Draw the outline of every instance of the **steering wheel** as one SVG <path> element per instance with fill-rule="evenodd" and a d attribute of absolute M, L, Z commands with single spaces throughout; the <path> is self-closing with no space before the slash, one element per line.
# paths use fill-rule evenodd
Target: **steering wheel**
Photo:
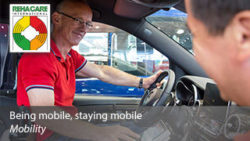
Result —
<path fill-rule="evenodd" d="M 175 79 L 175 73 L 171 70 L 170 69 L 166 71 L 163 71 L 155 81 L 155 82 L 151 84 L 151 86 L 147 89 L 146 89 L 142 98 L 140 102 L 139 106 L 164 106 L 169 102 L 173 100 L 168 100 L 172 98 L 171 93 L 170 93 L 174 85 Z M 161 82 L 166 76 L 168 76 L 168 80 L 163 82 L 161 88 L 157 88 L 156 84 Z"/>

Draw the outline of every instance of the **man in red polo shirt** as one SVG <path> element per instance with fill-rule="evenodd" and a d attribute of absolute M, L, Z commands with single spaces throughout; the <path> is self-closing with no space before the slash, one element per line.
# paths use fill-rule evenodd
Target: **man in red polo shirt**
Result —
<path fill-rule="evenodd" d="M 62 106 L 72 106 L 72 104 L 75 92 L 75 75 L 82 77 L 94 77 L 106 82 L 117 85 L 130 86 L 138 87 L 142 78 L 137 77 L 108 66 L 103 66 L 88 62 L 85 58 L 72 49 L 72 46 L 78 45 L 88 30 L 92 25 L 92 12 L 89 6 L 77 0 L 73 1 L 74 2 L 65 1 L 58 5 L 56 12 L 53 13 L 52 17 L 53 27 L 51 45 L 51 53 L 29 54 L 24 54 L 19 62 L 18 75 L 18 79 L 17 102 L 20 107 L 21 105 L 28 106 L 51 106 L 55 105 Z M 142 80 L 142 88 L 148 88 L 154 81 L 160 73 L 157 74 Z"/>
<path fill-rule="evenodd" d="M 148 78 L 143 79 L 126 73 L 108 66 L 100 66 L 89 62 L 82 56 L 72 49 L 72 46 L 78 45 L 88 30 L 92 25 L 92 11 L 87 4 L 79 0 L 73 0 L 71 1 L 67 0 L 60 3 L 57 7 L 56 12 L 53 13 L 52 18 L 53 27 L 51 43 L 51 53 L 29 54 L 24 54 L 20 60 L 18 70 L 17 103 L 20 106 L 72 106 L 75 93 L 75 75 L 83 77 L 94 77 L 106 82 L 118 85 L 148 88 L 156 79 L 159 76 L 160 72 Z M 113 132 L 113 140 L 115 136 L 126 140 L 130 138 L 129 136 L 135 137 L 136 135 L 126 128 L 117 127 L 113 128 L 109 127 L 110 132 Z M 100 135 L 106 130 L 100 130 Z M 126 133 L 127 135 L 120 134 L 120 132 Z M 80 136 L 82 134 L 76 134 Z"/>

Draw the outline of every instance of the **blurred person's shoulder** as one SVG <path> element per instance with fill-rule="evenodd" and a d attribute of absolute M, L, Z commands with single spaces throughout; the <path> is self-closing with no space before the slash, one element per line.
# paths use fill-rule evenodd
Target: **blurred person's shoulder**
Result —
<path fill-rule="evenodd" d="M 234 141 L 249 141 L 250 139 L 250 131 L 246 132 L 248 133 L 242 134 L 235 136 Z"/>

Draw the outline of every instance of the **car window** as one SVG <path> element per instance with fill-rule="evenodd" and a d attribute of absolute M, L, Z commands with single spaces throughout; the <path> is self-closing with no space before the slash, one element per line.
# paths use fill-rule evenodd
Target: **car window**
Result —
<path fill-rule="evenodd" d="M 136 76 L 145 77 L 149 76 L 153 74 L 159 70 L 164 70 L 168 69 L 169 65 L 168 58 L 163 55 L 159 52 L 143 41 L 128 33 L 124 31 L 114 27 L 99 23 L 95 22 L 93 27 L 90 32 L 88 32 L 78 46 L 72 48 L 82 55 L 90 62 L 95 63 L 99 65 L 106 65 L 111 66 L 128 73 Z M 76 81 L 77 85 L 76 92 L 78 94 L 105 95 L 114 96 L 120 96 L 139 97 L 143 95 L 143 91 L 136 88 L 120 86 L 116 86 L 109 84 L 103 84 L 105 83 L 98 80 L 90 79 L 82 79 L 78 78 Z"/>
<path fill-rule="evenodd" d="M 192 44 L 192 40 L 191 35 L 186 25 L 186 22 L 187 14 L 176 9 L 172 8 L 168 11 L 164 10 L 160 10 L 146 17 L 146 20 L 168 36 L 169 37 L 175 41 L 188 51 L 193 54 Z"/>

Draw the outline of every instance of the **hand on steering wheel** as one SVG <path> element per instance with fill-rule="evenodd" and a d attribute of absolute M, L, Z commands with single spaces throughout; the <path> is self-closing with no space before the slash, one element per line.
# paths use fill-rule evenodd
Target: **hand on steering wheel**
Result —
<path fill-rule="evenodd" d="M 167 100 L 170 96 L 170 93 L 174 85 L 175 79 L 175 75 L 173 71 L 169 69 L 170 70 L 164 71 L 162 72 L 155 81 L 151 85 L 148 89 L 146 89 L 144 94 L 140 102 L 139 106 L 165 106 Z M 164 82 L 160 88 L 157 88 L 157 83 L 160 83 L 166 76 L 168 76 L 168 80 Z"/>

